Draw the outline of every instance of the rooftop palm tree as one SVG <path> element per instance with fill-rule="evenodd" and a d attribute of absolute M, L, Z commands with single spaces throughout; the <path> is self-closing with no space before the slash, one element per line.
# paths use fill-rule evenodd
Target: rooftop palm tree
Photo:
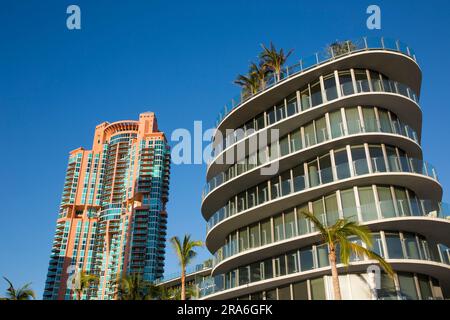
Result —
<path fill-rule="evenodd" d="M 268 49 L 264 44 L 261 45 L 263 50 L 260 54 L 260 58 L 263 62 L 266 67 L 276 75 L 277 81 L 279 81 L 282 73 L 282 69 L 288 58 L 292 54 L 293 50 L 290 50 L 285 54 L 283 49 L 277 50 L 272 41 Z"/>
<path fill-rule="evenodd" d="M 196 256 L 196 252 L 193 249 L 196 247 L 200 247 L 204 244 L 200 241 L 194 241 L 190 239 L 191 235 L 185 235 L 182 243 L 179 238 L 175 237 L 171 238 L 171 242 L 179 260 L 181 268 L 181 300 L 186 300 L 186 267 L 192 260 Z"/>
<path fill-rule="evenodd" d="M 244 96 L 248 96 L 257 93 L 259 86 L 260 82 L 255 73 L 250 72 L 249 74 L 245 75 L 238 75 L 234 83 L 240 86 L 243 90 L 243 92 Z"/>
<path fill-rule="evenodd" d="M 31 283 L 28 283 L 21 287 L 16 289 L 13 285 L 10 280 L 5 277 L 2 277 L 8 282 L 9 286 L 9 287 L 6 292 L 6 296 L 1 300 L 28 300 L 35 299 L 35 295 L 34 291 L 30 288 Z"/>
<path fill-rule="evenodd" d="M 372 237 L 370 231 L 366 226 L 362 226 L 355 222 L 344 219 L 340 219 L 333 225 L 329 227 L 321 223 L 318 218 L 311 213 L 306 211 L 300 213 L 313 223 L 314 227 L 318 230 L 324 242 L 328 244 L 329 253 L 328 256 L 332 274 L 332 280 L 335 300 L 341 300 L 341 295 L 337 267 L 337 253 L 340 252 L 340 260 L 344 265 L 348 266 L 350 261 L 350 257 L 352 254 L 356 254 L 360 256 L 366 256 L 370 259 L 376 260 L 387 273 L 391 276 L 393 275 L 393 271 L 391 267 L 381 256 L 370 250 L 372 247 Z M 352 241 L 349 237 L 356 237 L 366 244 L 366 248 Z"/>
<path fill-rule="evenodd" d="M 99 282 L 98 281 L 98 276 L 93 274 L 88 274 L 84 271 L 81 271 L 81 272 L 77 274 L 75 278 L 75 282 L 76 284 L 75 289 L 77 300 L 81 300 L 83 294 L 85 290 L 89 288 L 91 284 Z"/>
<path fill-rule="evenodd" d="M 158 296 L 159 292 L 158 288 L 154 285 L 148 281 L 143 279 L 143 277 L 138 273 L 133 273 L 122 277 L 119 281 L 117 296 L 119 300 L 149 300 L 154 299 Z"/>

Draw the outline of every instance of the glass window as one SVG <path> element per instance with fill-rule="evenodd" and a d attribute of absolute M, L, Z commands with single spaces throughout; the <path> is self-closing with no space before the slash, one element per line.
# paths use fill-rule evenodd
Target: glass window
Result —
<path fill-rule="evenodd" d="M 316 140 L 314 128 L 314 124 L 312 121 L 311 123 L 307 125 L 304 127 L 305 143 L 306 147 L 308 147 L 316 144 Z"/>
<path fill-rule="evenodd" d="M 295 228 L 295 215 L 294 210 L 284 214 L 285 230 L 285 236 L 286 238 L 290 238 L 296 235 Z"/>
<path fill-rule="evenodd" d="M 386 152 L 389 166 L 389 170 L 392 172 L 396 172 L 400 171 L 400 166 L 399 161 L 396 150 L 394 147 L 386 146 Z"/>
<path fill-rule="evenodd" d="M 277 120 L 275 121 L 279 121 L 285 118 L 286 118 L 286 113 L 284 101 L 281 104 L 276 107 L 276 116 Z"/>
<path fill-rule="evenodd" d="M 395 194 L 397 202 L 397 206 L 399 211 L 399 215 L 402 216 L 409 216 L 411 215 L 407 196 L 405 189 L 397 188 L 395 188 Z"/>
<path fill-rule="evenodd" d="M 378 128 L 374 108 L 370 107 L 363 107 L 362 110 L 364 121 L 364 125 L 366 133 L 367 132 L 374 132 L 378 131 Z"/>
<path fill-rule="evenodd" d="M 353 189 L 347 189 L 349 190 L 341 191 L 341 199 L 342 203 L 343 215 L 345 219 L 349 219 L 351 221 L 358 221 L 358 217 L 354 191 Z"/>
<path fill-rule="evenodd" d="M 399 273 L 398 276 L 400 287 L 401 294 L 403 299 L 412 300 L 417 300 L 418 298 L 414 278 L 412 274 L 403 273 Z"/>
<path fill-rule="evenodd" d="M 356 176 L 357 175 L 361 175 L 366 174 L 369 172 L 367 162 L 366 155 L 364 147 L 352 147 L 351 150 L 352 157 L 353 163 L 353 168 Z"/>
<path fill-rule="evenodd" d="M 246 193 L 245 191 L 241 193 L 237 196 L 238 210 L 238 212 L 240 212 L 244 210 L 246 210 Z"/>
<path fill-rule="evenodd" d="M 247 193 L 247 196 L 248 208 L 251 208 L 257 205 L 257 196 L 256 187 L 252 187 L 254 188 L 249 189 Z"/>
<path fill-rule="evenodd" d="M 347 122 L 348 134 L 354 134 L 362 132 L 362 128 L 358 110 L 357 108 L 346 108 L 345 111 L 346 120 Z"/>
<path fill-rule="evenodd" d="M 339 212 L 336 195 L 335 193 L 334 193 L 326 197 L 325 198 L 325 204 L 327 220 L 327 224 L 330 226 L 335 224 L 339 218 Z"/>
<path fill-rule="evenodd" d="M 382 241 L 381 236 L 379 233 L 374 233 L 373 235 L 372 233 L 373 244 L 372 251 L 379 255 L 379 256 L 383 257 L 385 256 L 384 253 Z"/>
<path fill-rule="evenodd" d="M 240 267 L 239 270 L 239 285 L 244 285 L 249 283 L 249 267 L 245 266 L 247 267 Z"/>
<path fill-rule="evenodd" d="M 250 278 L 251 282 L 261 281 L 261 267 L 262 263 L 260 262 L 256 262 L 258 263 L 251 264 L 250 267 Z"/>
<path fill-rule="evenodd" d="M 340 71 L 339 74 L 339 80 L 340 84 L 341 94 L 345 96 L 345 95 L 349 95 L 354 94 L 354 91 L 352 79 L 350 71 Z"/>
<path fill-rule="evenodd" d="M 302 149 L 301 131 L 299 130 L 297 130 L 290 134 L 291 152 L 295 152 L 301 149 Z"/>
<path fill-rule="evenodd" d="M 308 300 L 308 291 L 307 280 L 296 283 L 293 284 L 293 290 L 294 300 Z"/>
<path fill-rule="evenodd" d="M 288 255 L 287 256 L 287 270 L 288 274 L 296 273 L 299 272 L 298 264 L 298 260 L 297 251 L 286 254 Z"/>
<path fill-rule="evenodd" d="M 274 224 L 274 232 L 275 242 L 279 241 L 284 240 L 283 220 L 281 215 L 280 215 L 273 218 Z"/>
<path fill-rule="evenodd" d="M 326 267 L 329 265 L 328 252 L 328 246 L 327 244 L 323 244 L 316 247 L 317 251 L 317 256 L 318 266 L 319 268 Z"/>
<path fill-rule="evenodd" d="M 272 259 L 268 259 L 270 260 L 266 260 L 263 262 L 263 266 L 264 272 L 263 271 L 264 279 L 268 279 L 273 278 L 273 270 Z"/>
<path fill-rule="evenodd" d="M 314 215 L 322 224 L 327 225 L 325 210 L 322 197 L 320 199 L 313 202 L 313 213 Z"/>
<path fill-rule="evenodd" d="M 367 92 L 371 91 L 370 90 L 367 77 L 367 74 L 365 70 L 355 70 L 355 77 L 357 89 L 358 93 Z"/>
<path fill-rule="evenodd" d="M 377 187 L 379 202 L 380 200 L 380 206 L 382 215 L 384 218 L 388 218 L 395 217 L 396 215 L 395 209 L 392 197 L 391 190 L 389 187 Z"/>
<path fill-rule="evenodd" d="M 286 285 L 288 286 L 285 286 L 278 288 L 278 299 L 281 300 L 291 300 L 290 287 L 290 285 Z"/>
<path fill-rule="evenodd" d="M 381 172 L 385 172 L 386 170 L 386 166 L 384 157 L 383 152 L 381 146 L 369 146 L 369 151 L 371 159 L 372 167 L 372 169 L 374 173 Z"/>
<path fill-rule="evenodd" d="M 267 116 L 267 121 L 268 125 L 270 125 L 276 122 L 276 113 L 274 108 L 272 108 L 266 112 Z"/>
<path fill-rule="evenodd" d="M 304 190 L 305 186 L 304 169 L 304 168 L 303 164 L 293 168 L 293 178 L 294 192 L 298 192 L 299 191 Z"/>
<path fill-rule="evenodd" d="M 298 112 L 297 105 L 297 96 L 298 95 L 294 94 L 293 95 L 287 98 L 287 115 L 288 117 L 293 115 L 297 113 Z"/>
<path fill-rule="evenodd" d="M 380 75 L 379 73 L 373 71 L 369 71 L 371 80 L 372 88 L 374 91 L 378 92 L 382 91 L 382 87 Z"/>
<path fill-rule="evenodd" d="M 322 98 L 322 94 L 321 90 L 320 81 L 317 81 L 317 82 L 311 85 L 311 99 L 312 105 L 313 107 L 319 105 L 323 103 Z"/>
<path fill-rule="evenodd" d="M 239 248 L 240 252 L 247 250 L 248 250 L 249 245 L 248 240 L 249 240 L 247 228 L 243 228 L 239 230 Z"/>
<path fill-rule="evenodd" d="M 325 141 L 328 140 L 328 134 L 327 130 L 325 117 L 323 117 L 315 121 L 316 130 L 317 134 L 317 143 L 320 143 Z"/>
<path fill-rule="evenodd" d="M 275 267 L 275 277 L 286 275 L 286 268 L 285 255 L 282 255 L 274 259 Z"/>
<path fill-rule="evenodd" d="M 291 193 L 291 178 L 290 171 L 288 171 L 281 174 L 281 192 L 283 196 L 287 195 Z"/>
<path fill-rule="evenodd" d="M 342 149 L 334 152 L 335 165 L 336 165 L 337 178 L 338 180 L 345 179 L 350 177 L 350 172 L 348 158 L 346 149 Z"/>
<path fill-rule="evenodd" d="M 431 287 L 430 282 L 428 277 L 423 275 L 418 275 L 419 288 L 420 290 L 422 300 L 428 300 L 433 299 L 433 296 Z"/>
<path fill-rule="evenodd" d="M 252 248 L 259 247 L 260 245 L 260 237 L 259 224 L 255 224 L 255 225 L 250 226 L 250 247 Z"/>
<path fill-rule="evenodd" d="M 271 223 L 270 220 L 266 220 L 266 221 L 261 222 L 261 245 L 265 245 L 271 243 L 272 243 L 271 227 Z"/>
<path fill-rule="evenodd" d="M 414 234 L 404 234 L 404 241 L 406 252 L 406 258 L 411 259 L 420 259 L 419 248 L 417 240 Z"/>
<path fill-rule="evenodd" d="M 287 135 L 280 140 L 280 153 L 281 157 L 286 155 L 289 154 L 289 140 Z"/>
<path fill-rule="evenodd" d="M 298 231 L 299 235 L 303 235 L 311 232 L 310 229 L 310 223 L 308 219 L 301 213 L 303 212 L 307 212 L 309 211 L 307 206 L 302 206 L 304 207 L 297 207 L 297 215 L 298 227 Z"/>
<path fill-rule="evenodd" d="M 398 234 L 386 234 L 385 236 L 386 240 L 386 244 L 388 252 L 389 258 L 392 259 L 400 259 L 404 258 L 401 240 Z"/>
<path fill-rule="evenodd" d="M 378 115 L 379 115 L 381 131 L 383 132 L 392 133 L 392 129 L 390 121 L 388 112 L 387 111 L 378 109 Z"/>
<path fill-rule="evenodd" d="M 328 101 L 333 101 L 331 100 L 337 99 L 338 95 L 337 97 L 336 83 L 334 74 L 330 74 L 332 75 L 325 76 L 324 79 L 324 84 L 326 96 Z"/>
<path fill-rule="evenodd" d="M 329 154 L 319 157 L 320 169 L 321 183 L 323 184 L 328 183 L 333 181 L 333 174 L 331 164 L 331 158 Z"/>
<path fill-rule="evenodd" d="M 263 184 L 258 185 L 258 204 L 261 204 L 267 201 L 268 199 L 268 191 L 267 182 L 261 183 Z"/>
<path fill-rule="evenodd" d="M 300 261 L 301 271 L 305 271 L 310 270 L 314 268 L 313 255 L 312 251 L 312 247 L 308 247 L 300 250 Z"/>
<path fill-rule="evenodd" d="M 301 103 L 301 107 L 303 111 L 304 111 L 310 108 L 311 106 L 310 95 L 309 91 L 309 87 L 307 86 L 306 88 L 302 89 L 300 95 Z"/>
<path fill-rule="evenodd" d="M 311 282 L 311 296 L 312 300 L 325 300 L 326 298 L 325 291 L 324 280 L 321 276 L 321 278 L 312 279 Z"/>
<path fill-rule="evenodd" d="M 332 138 L 336 138 L 340 137 L 344 135 L 344 129 L 343 124 L 341 111 L 340 110 L 329 113 L 329 117 L 330 121 L 331 133 Z"/>
<path fill-rule="evenodd" d="M 374 193 L 373 192 L 372 187 L 363 187 L 358 189 L 359 191 L 359 196 L 361 213 L 363 221 L 370 221 L 378 219 L 377 210 L 375 203 Z"/>
<path fill-rule="evenodd" d="M 281 194 L 280 190 L 280 186 L 279 177 L 277 176 L 270 180 L 271 184 L 271 200 L 278 198 Z"/>
<path fill-rule="evenodd" d="M 311 161 L 313 162 L 308 163 L 308 173 L 309 183 L 309 187 L 314 187 L 320 184 L 319 172 L 317 160 Z"/>
<path fill-rule="evenodd" d="M 259 114 L 257 117 L 256 116 L 255 123 L 257 128 L 254 129 L 259 130 L 260 130 L 265 127 L 264 120 L 264 113 Z"/>

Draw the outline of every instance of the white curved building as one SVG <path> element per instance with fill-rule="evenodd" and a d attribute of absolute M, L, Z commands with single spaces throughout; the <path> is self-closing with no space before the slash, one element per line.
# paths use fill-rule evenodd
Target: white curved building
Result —
<path fill-rule="evenodd" d="M 338 265 L 343 299 L 442 299 L 450 296 L 450 267 L 449 263 L 450 223 L 448 212 L 441 202 L 443 191 L 434 168 L 423 160 L 421 141 L 422 112 L 419 103 L 422 74 L 412 49 L 400 42 L 384 39 L 364 38 L 335 45 L 284 70 L 280 80 L 268 79 L 266 87 L 255 95 L 239 98 L 230 109 L 225 110 L 218 121 L 214 144 L 215 156 L 207 170 L 207 182 L 202 201 L 202 213 L 207 223 L 206 245 L 214 256 L 211 282 L 200 293 L 203 299 L 333 299 L 327 246 L 320 243 L 319 235 L 298 212 L 306 208 L 329 225 L 341 218 L 354 219 L 372 229 L 375 245 L 373 249 L 390 262 L 395 271 L 394 280 L 382 273 L 377 288 L 372 291 L 366 268 L 374 263 L 363 257 L 354 256 L 349 267 Z M 254 139 L 272 131 L 278 129 L 279 139 L 254 153 L 249 146 Z M 276 164 L 279 170 L 269 175 L 262 173 L 261 168 Z M 237 159 L 237 154 L 243 150 L 245 157 Z"/>

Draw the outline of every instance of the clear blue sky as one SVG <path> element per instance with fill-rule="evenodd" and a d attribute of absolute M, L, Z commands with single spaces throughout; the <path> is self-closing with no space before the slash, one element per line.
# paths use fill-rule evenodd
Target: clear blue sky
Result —
<path fill-rule="evenodd" d="M 68 152 L 80 146 L 91 148 L 93 129 L 100 122 L 136 118 L 140 112 L 150 110 L 156 112 L 161 130 L 169 134 L 176 128 L 193 129 L 193 120 L 202 120 L 206 128 L 213 125 L 219 108 L 238 92 L 232 81 L 238 73 L 245 73 L 249 61 L 255 58 L 262 43 L 273 41 L 277 46 L 295 49 L 293 58 L 310 55 L 332 41 L 358 37 L 383 35 L 400 39 L 414 48 L 424 73 L 421 102 L 424 113 L 423 132 L 423 146 L 425 158 L 436 166 L 444 188 L 450 188 L 450 174 L 447 169 L 450 141 L 448 120 L 450 116 L 449 88 L 450 54 L 450 5 L 448 1 L 228 1 L 83 1 L 79 0 L 27 1 L 7 0 L 0 3 L 0 134 L 3 138 L 0 161 L 0 275 L 5 275 L 18 285 L 30 281 L 41 299 L 66 166 Z M 198 239 L 205 239 L 205 224 L 200 213 L 201 190 L 205 180 L 205 165 L 172 166 L 169 211 L 168 237 L 188 232 Z M 366 27 L 366 7 L 374 2 L 382 8 L 382 31 L 369 31 Z M 82 31 L 66 30 L 66 9 L 69 4 L 80 5 L 82 13 Z M 165 272 L 169 273 L 179 270 L 169 245 Z M 204 249 L 196 262 L 201 261 L 209 255 Z M 4 293 L 5 283 L 0 279 L 0 295 Z M 446 190 L 444 200 L 450 200 Z"/>

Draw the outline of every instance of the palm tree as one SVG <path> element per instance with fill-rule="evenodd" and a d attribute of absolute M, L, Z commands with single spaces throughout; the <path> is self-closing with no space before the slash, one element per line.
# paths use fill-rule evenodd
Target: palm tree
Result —
<path fill-rule="evenodd" d="M 238 75 L 234 83 L 238 85 L 243 89 L 243 93 L 244 97 L 250 95 L 257 93 L 259 86 L 260 81 L 254 73 L 250 72 L 249 74 L 245 75 Z"/>
<path fill-rule="evenodd" d="M 351 41 L 350 40 L 342 42 L 336 41 L 327 46 L 326 50 L 328 54 L 329 55 L 333 57 L 338 57 L 345 54 L 349 53 L 353 51 L 357 48 L 355 44 Z"/>
<path fill-rule="evenodd" d="M 196 256 L 196 252 L 193 249 L 196 247 L 202 247 L 203 243 L 200 241 L 194 241 L 190 239 L 191 235 L 185 235 L 182 244 L 178 237 L 171 238 L 172 245 L 178 257 L 181 268 L 181 300 L 186 300 L 186 285 L 185 281 L 186 275 L 186 267 L 192 260 Z"/>
<path fill-rule="evenodd" d="M 266 84 L 266 77 L 270 71 L 266 65 L 265 66 L 264 61 L 259 61 L 259 63 L 257 64 L 253 62 L 250 65 L 249 74 L 253 74 L 257 79 L 259 83 L 258 84 L 258 89 L 260 90 L 265 88 Z"/>
<path fill-rule="evenodd" d="M 119 284 L 117 294 L 119 300 L 149 300 L 153 299 L 157 297 L 159 293 L 159 289 L 154 285 L 148 281 L 143 279 L 140 273 L 133 273 L 128 275 L 124 276 L 119 280 Z"/>
<path fill-rule="evenodd" d="M 329 253 L 328 256 L 332 274 L 332 278 L 335 300 L 341 300 L 341 295 L 337 267 L 337 251 L 340 250 L 340 262 L 348 267 L 351 254 L 356 254 L 359 256 L 366 256 L 370 259 L 377 260 L 383 269 L 391 276 L 393 275 L 393 271 L 391 267 L 381 256 L 370 250 L 372 247 L 372 237 L 370 231 L 366 226 L 362 226 L 355 222 L 345 219 L 340 219 L 333 225 L 329 227 L 321 223 L 316 216 L 311 213 L 306 211 L 300 213 L 313 223 L 314 227 L 318 230 L 324 242 L 328 244 Z M 350 240 L 349 237 L 354 237 L 359 238 L 362 242 L 366 244 L 367 248 L 364 247 Z"/>
<path fill-rule="evenodd" d="M 98 276 L 93 274 L 88 274 L 84 271 L 81 271 L 81 272 L 77 274 L 75 278 L 75 282 L 76 286 L 75 289 L 77 300 L 81 300 L 83 292 L 88 288 L 89 288 L 91 284 L 99 282 L 98 281 Z"/>
<path fill-rule="evenodd" d="M 35 299 L 35 295 L 34 291 L 30 288 L 31 283 L 26 283 L 23 287 L 16 289 L 13 285 L 10 280 L 9 281 L 6 277 L 2 277 L 9 283 L 9 288 L 8 288 L 6 293 L 6 297 L 2 298 L 2 300 L 30 300 L 31 298 Z"/>
<path fill-rule="evenodd" d="M 277 50 L 273 43 L 271 41 L 269 49 L 263 44 L 261 44 L 263 50 L 260 54 L 260 58 L 264 65 L 271 71 L 276 75 L 278 82 L 280 80 L 283 66 L 286 62 L 289 56 L 292 54 L 293 50 L 289 50 L 286 55 L 283 49 Z"/>

